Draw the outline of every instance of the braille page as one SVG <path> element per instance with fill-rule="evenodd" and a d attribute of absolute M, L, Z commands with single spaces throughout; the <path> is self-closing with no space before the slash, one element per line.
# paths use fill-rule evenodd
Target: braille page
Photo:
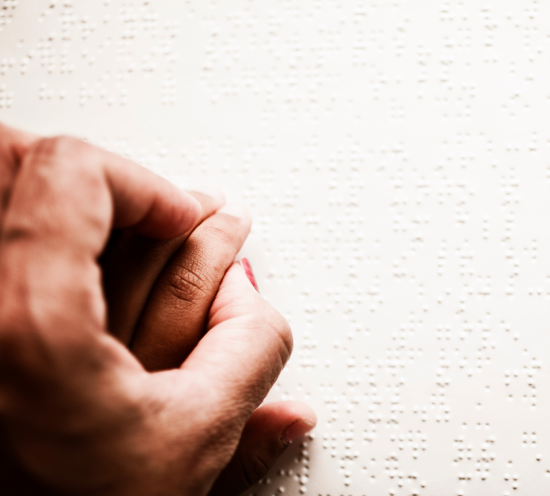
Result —
<path fill-rule="evenodd" d="M 320 421 L 314 432 L 292 445 L 267 477 L 246 495 L 385 496 L 548 496 L 550 485 L 550 2 L 530 0 L 149 0 L 0 0 L 0 120 L 39 133 L 71 133 L 127 156 L 186 188 L 203 183 L 220 183 L 231 201 L 248 203 L 254 215 L 253 231 L 243 251 L 254 268 L 262 295 L 286 316 L 294 331 L 295 353 L 267 400 L 300 399 L 314 406 Z"/>

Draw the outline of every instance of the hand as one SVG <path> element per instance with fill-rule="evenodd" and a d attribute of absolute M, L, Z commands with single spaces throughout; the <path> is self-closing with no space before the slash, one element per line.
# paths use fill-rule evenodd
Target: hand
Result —
<path fill-rule="evenodd" d="M 154 495 L 207 495 L 217 478 L 212 494 L 237 494 L 262 475 L 289 440 L 309 430 L 316 420 L 312 410 L 299 403 L 272 404 L 257 408 L 288 358 L 292 344 L 289 326 L 256 292 L 239 265 L 232 265 L 225 275 L 221 261 L 217 271 L 187 263 L 212 241 L 212 233 L 236 232 L 244 240 L 248 220 L 221 212 L 208 217 L 208 199 L 198 202 L 160 178 L 126 160 L 71 138 L 42 139 L 3 127 L 0 131 L 0 339 L 0 412 L 5 435 L 3 468 L 11 469 L 10 494 L 49 494 Z M 107 308 L 101 291 L 101 270 L 97 263 L 113 227 L 131 229 L 115 236 L 169 239 L 192 230 L 202 218 L 208 218 L 187 238 L 179 252 L 171 248 L 139 269 L 157 274 L 138 290 L 117 292 L 121 307 Z M 121 342 L 107 332 L 107 310 L 113 334 L 130 344 L 149 370 L 171 369 L 149 374 Z M 202 309 L 204 321 L 181 325 L 180 313 L 191 319 Z M 117 257 L 108 251 L 102 258 L 105 267 Z M 188 336 L 202 324 L 208 334 Z M 219 258 L 230 259 L 230 249 Z M 196 280 L 184 277 L 194 272 Z"/>

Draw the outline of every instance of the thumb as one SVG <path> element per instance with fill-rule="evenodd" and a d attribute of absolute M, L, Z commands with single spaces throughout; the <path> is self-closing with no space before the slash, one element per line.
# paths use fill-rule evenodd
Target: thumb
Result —
<path fill-rule="evenodd" d="M 297 401 L 284 402 L 267 404 L 254 411 L 245 426 L 237 449 L 228 465 L 221 473 L 208 496 L 237 496 L 264 477 L 275 462 L 288 446 L 288 445 L 308 432 L 316 425 L 317 421 L 315 413 L 309 406 Z"/>

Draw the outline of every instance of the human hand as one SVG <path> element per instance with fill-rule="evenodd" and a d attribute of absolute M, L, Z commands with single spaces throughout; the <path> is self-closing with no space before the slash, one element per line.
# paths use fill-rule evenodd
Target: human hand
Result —
<path fill-rule="evenodd" d="M 52 494 L 206 495 L 217 477 L 218 481 L 210 494 L 237 494 L 265 470 L 284 447 L 283 433 L 289 425 L 294 436 L 307 431 L 316 420 L 312 411 L 298 403 L 266 405 L 256 410 L 290 354 L 291 338 L 287 323 L 252 288 L 240 266 L 233 265 L 223 278 L 204 322 L 208 332 L 197 345 L 199 334 L 190 339 L 181 326 L 176 334 L 185 337 L 188 356 L 182 367 L 149 374 L 124 345 L 106 332 L 106 308 L 101 289 L 101 272 L 96 262 L 113 227 L 131 228 L 136 235 L 169 239 L 193 228 L 203 215 L 196 201 L 153 174 L 121 158 L 69 138 L 42 139 L 2 127 L 0 143 L 0 192 L 3 198 L 0 221 L 0 412 L 7 439 L 5 458 L 16 474 L 12 473 L 13 493 L 46 494 L 49 487 Z M 141 343 L 141 358 L 148 369 L 157 370 L 174 366 L 180 338 L 153 352 L 154 344 L 170 338 L 182 305 L 192 314 L 194 298 L 174 298 L 172 303 L 163 301 L 162 284 L 168 286 L 178 251 L 165 268 L 154 259 L 161 272 L 150 293 L 139 291 L 123 301 L 140 301 L 143 309 L 129 326 L 110 329 L 126 342 Z M 207 246 L 212 233 L 241 225 L 238 237 L 246 230 L 246 219 L 220 213 L 203 222 L 186 241 L 187 247 Z M 210 275 L 208 292 L 199 284 L 186 296 L 204 294 L 203 309 L 217 278 Z M 163 317 L 163 309 L 170 308 L 174 317 L 155 327 L 156 317 Z M 124 311 L 108 320 L 125 322 Z M 141 306 L 129 303 L 126 308 L 134 311 Z"/>

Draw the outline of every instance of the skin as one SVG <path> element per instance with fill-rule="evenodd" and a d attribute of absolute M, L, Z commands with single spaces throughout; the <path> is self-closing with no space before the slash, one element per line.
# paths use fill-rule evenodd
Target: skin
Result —
<path fill-rule="evenodd" d="M 288 323 L 256 292 L 240 264 L 233 262 L 251 227 L 250 214 L 233 206 L 224 210 L 221 196 L 184 192 L 147 170 L 123 158 L 69 137 L 43 138 L 0 125 L 0 484 L 5 495 L 132 495 L 163 496 L 238 495 L 262 477 L 288 444 L 315 426 L 315 413 L 299 401 L 260 405 L 291 354 L 292 338 Z"/>

